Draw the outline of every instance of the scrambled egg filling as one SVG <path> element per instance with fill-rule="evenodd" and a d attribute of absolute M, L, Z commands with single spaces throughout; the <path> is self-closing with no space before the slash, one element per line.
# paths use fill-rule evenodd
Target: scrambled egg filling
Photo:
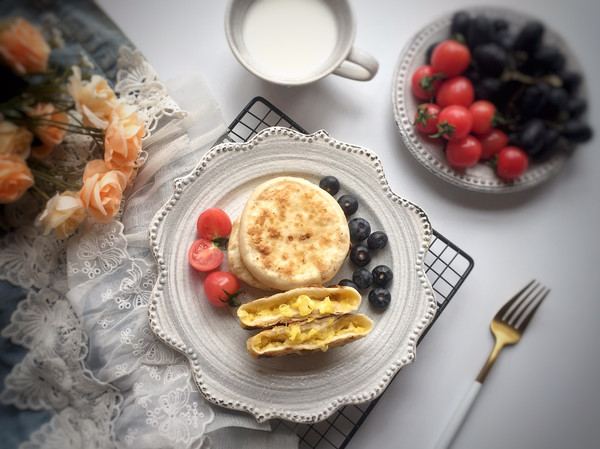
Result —
<path fill-rule="evenodd" d="M 278 315 L 280 314 L 286 317 L 300 316 L 305 317 L 309 315 L 315 310 L 322 314 L 328 314 L 336 312 L 345 312 L 350 310 L 354 307 L 350 300 L 332 301 L 328 295 L 322 299 L 311 298 L 307 295 L 301 295 L 289 302 L 271 307 L 267 307 L 257 311 L 253 310 L 239 310 L 238 314 L 240 318 L 248 318 L 253 319 Z"/>
<path fill-rule="evenodd" d="M 366 329 L 351 322 L 343 325 L 330 327 L 336 318 L 332 318 L 323 329 L 312 328 L 303 332 L 300 324 L 294 324 L 286 326 L 285 332 L 275 335 L 264 335 L 258 334 L 254 339 L 253 345 L 257 351 L 308 344 L 315 345 L 324 352 L 327 351 L 329 346 L 336 337 L 355 332 L 360 333 L 364 332 Z"/>

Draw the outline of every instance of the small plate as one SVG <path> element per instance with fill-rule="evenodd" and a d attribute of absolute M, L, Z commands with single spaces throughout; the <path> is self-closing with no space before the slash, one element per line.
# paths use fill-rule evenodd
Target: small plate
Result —
<path fill-rule="evenodd" d="M 449 13 L 423 28 L 402 50 L 394 72 L 392 84 L 392 104 L 395 121 L 404 142 L 416 159 L 434 174 L 454 185 L 471 190 L 490 193 L 508 193 L 528 189 L 549 179 L 558 173 L 570 157 L 572 151 L 559 152 L 544 162 L 533 162 L 525 173 L 519 178 L 511 182 L 504 181 L 496 175 L 494 169 L 487 164 L 479 164 L 464 170 L 457 170 L 450 166 L 445 158 L 442 145 L 438 142 L 421 135 L 414 129 L 413 122 L 418 105 L 422 103 L 411 92 L 411 76 L 418 67 L 426 63 L 426 50 L 431 44 L 450 38 L 450 29 L 453 13 Z M 512 30 L 520 29 L 527 21 L 535 19 L 521 13 L 506 9 L 485 7 L 466 9 L 472 16 L 482 14 L 492 18 L 502 18 L 508 21 Z M 570 69 L 581 72 L 580 66 L 566 44 L 559 36 L 546 26 L 543 42 L 557 46 L 564 54 L 567 60 L 567 65 Z M 586 90 L 582 84 L 581 91 Z"/>
<path fill-rule="evenodd" d="M 297 422 L 316 422 L 324 419 L 342 405 L 371 401 L 383 392 L 398 370 L 415 359 L 418 339 L 432 321 L 437 309 L 437 303 L 425 272 L 425 256 L 433 233 L 426 214 L 417 206 L 392 192 L 385 178 L 380 159 L 369 150 L 339 142 L 322 130 L 309 136 L 286 128 L 267 128 L 246 144 L 226 143 L 217 146 L 207 153 L 190 174 L 176 181 L 172 197 L 155 216 L 149 228 L 149 240 L 160 272 L 149 304 L 149 322 L 156 335 L 167 344 L 186 355 L 190 362 L 196 383 L 207 399 L 218 405 L 251 413 L 261 422 L 275 417 Z M 265 180 L 282 175 L 299 176 L 316 183 L 325 175 L 336 175 L 342 186 L 339 194 L 348 193 L 358 198 L 360 206 L 356 215 L 369 219 L 373 230 L 385 230 L 391 243 L 373 255 L 371 265 L 384 264 L 392 268 L 395 277 L 391 285 L 392 303 L 383 313 L 377 313 L 369 306 L 365 291 L 359 311 L 374 320 L 374 328 L 367 337 L 348 345 L 325 352 L 301 356 L 291 355 L 281 358 L 253 360 L 246 351 L 246 340 L 255 332 L 241 329 L 234 308 L 211 306 L 204 297 L 203 282 L 205 275 L 192 269 L 187 260 L 188 249 L 196 237 L 196 221 L 199 214 L 208 207 L 220 207 L 233 218 L 238 216 L 253 189 Z M 331 284 L 350 276 L 354 270 L 347 260 Z M 246 300 L 264 296 L 265 292 L 247 288 Z"/>

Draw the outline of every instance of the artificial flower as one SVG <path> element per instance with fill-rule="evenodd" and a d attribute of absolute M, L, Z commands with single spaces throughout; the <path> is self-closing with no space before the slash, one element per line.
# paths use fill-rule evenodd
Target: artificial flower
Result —
<path fill-rule="evenodd" d="M 98 223 L 109 223 L 118 212 L 122 197 L 123 191 L 126 185 L 126 175 L 117 170 L 109 170 L 102 160 L 95 160 L 87 163 L 83 177 L 84 185 L 80 191 L 79 195 L 91 218 Z"/>
<path fill-rule="evenodd" d="M 58 193 L 47 202 L 44 211 L 37 216 L 35 225 L 43 229 L 44 235 L 48 235 L 52 231 L 54 231 L 55 236 L 60 239 L 66 238 L 73 234 L 86 217 L 86 209 L 78 193 L 71 191 L 66 191 L 58 195 Z"/>
<path fill-rule="evenodd" d="M 45 204 L 34 223 L 47 235 L 51 233 L 62 239 L 72 235 L 87 217 L 98 223 L 109 223 L 119 211 L 123 197 L 123 191 L 135 178 L 140 162 L 140 154 L 145 130 L 136 108 L 121 102 L 104 77 L 81 72 L 84 65 L 65 68 L 49 66 L 50 47 L 46 43 L 41 33 L 24 19 L 20 18 L 0 24 L 0 76 L 3 82 L 0 86 L 0 205 L 16 201 L 31 187 L 32 199 L 42 199 Z M 78 166 L 71 163 L 68 152 L 73 150 L 73 145 L 78 145 L 76 158 L 97 158 L 86 164 L 83 174 Z M 83 139 L 65 139 L 71 133 L 85 135 Z M 48 157 L 59 144 L 61 150 Z"/>
<path fill-rule="evenodd" d="M 73 66 L 73 74 L 69 79 L 67 89 L 74 101 L 76 109 L 82 116 L 83 121 L 83 125 L 102 129 L 106 129 L 109 123 L 109 118 L 111 113 L 118 103 L 115 93 L 110 87 L 104 78 L 98 75 L 93 75 L 90 81 L 83 81 L 81 71 L 79 67 Z"/>
<path fill-rule="evenodd" d="M 0 155 L 5 156 L 12 155 L 21 157 L 23 160 L 30 156 L 31 149 L 31 144 L 33 140 L 33 134 L 24 127 L 19 126 L 9 121 L 2 121 L 0 124 Z"/>
<path fill-rule="evenodd" d="M 0 204 L 6 204 L 17 200 L 22 197 L 25 192 L 34 184 L 34 178 L 29 168 L 23 158 L 13 155 L 0 155 Z"/>
<path fill-rule="evenodd" d="M 105 150 L 104 157 L 107 168 L 125 171 L 131 171 L 131 168 L 135 167 L 138 156 L 142 146 L 142 138 L 144 134 L 144 128 L 138 117 L 136 107 L 120 104 L 113 111 L 110 117 L 110 123 L 106 131 L 104 143 Z"/>
<path fill-rule="evenodd" d="M 52 103 L 37 103 L 32 109 L 27 112 L 32 120 L 32 130 L 37 138 L 41 141 L 41 145 L 37 145 L 32 148 L 32 154 L 37 158 L 42 158 L 48 156 L 54 147 L 62 142 L 67 132 L 69 121 L 68 113 L 58 110 Z"/>
<path fill-rule="evenodd" d="M 0 55 L 9 66 L 19 75 L 23 76 L 27 74 L 42 72 L 46 70 L 51 49 L 38 29 L 22 18 L 17 18 L 11 22 L 0 31 Z"/>

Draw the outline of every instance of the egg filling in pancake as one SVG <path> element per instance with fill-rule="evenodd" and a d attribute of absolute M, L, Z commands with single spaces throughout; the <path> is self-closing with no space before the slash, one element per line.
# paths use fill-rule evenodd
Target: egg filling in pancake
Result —
<path fill-rule="evenodd" d="M 331 279 L 340 268 L 349 250 L 350 242 L 347 220 L 339 204 L 329 193 L 309 181 L 294 177 L 277 177 L 260 185 L 253 191 L 244 208 L 240 220 L 238 240 L 240 256 L 245 267 L 257 280 L 274 289 L 285 290 L 311 285 L 321 285 Z"/>
<path fill-rule="evenodd" d="M 371 331 L 373 323 L 367 316 L 360 314 L 346 314 L 346 315 L 321 318 L 313 321 L 287 325 L 282 325 L 262 331 L 247 340 L 247 351 L 253 358 L 274 357 L 292 354 L 303 354 L 318 351 L 326 351 L 332 347 L 341 346 L 364 337 Z"/>
<path fill-rule="evenodd" d="M 283 323 L 290 323 L 308 319 L 320 318 L 329 315 L 340 315 L 357 310 L 361 303 L 362 297 L 354 288 L 348 287 L 337 286 L 333 287 L 314 287 L 300 288 L 254 300 L 239 307 L 237 314 L 243 328 L 267 327 Z"/>

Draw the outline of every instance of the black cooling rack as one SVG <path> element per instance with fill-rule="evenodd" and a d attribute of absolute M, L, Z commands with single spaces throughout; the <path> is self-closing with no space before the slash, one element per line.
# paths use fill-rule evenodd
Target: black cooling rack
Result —
<path fill-rule="evenodd" d="M 434 229 L 432 241 L 425 258 L 426 272 L 435 293 L 439 308 L 433 322 L 421 337 L 421 340 L 438 318 L 471 271 L 474 263 L 471 257 Z M 300 440 L 299 449 L 344 449 L 379 400 L 375 400 L 369 403 L 344 406 L 325 420 L 314 424 L 299 424 L 281 420 L 273 420 L 273 430 L 282 425 L 295 431 Z M 309 133 L 263 97 L 254 97 L 232 122 L 227 133 L 219 141 L 245 142 L 262 130 L 268 127 L 279 126 L 291 128 L 303 133 Z"/>

